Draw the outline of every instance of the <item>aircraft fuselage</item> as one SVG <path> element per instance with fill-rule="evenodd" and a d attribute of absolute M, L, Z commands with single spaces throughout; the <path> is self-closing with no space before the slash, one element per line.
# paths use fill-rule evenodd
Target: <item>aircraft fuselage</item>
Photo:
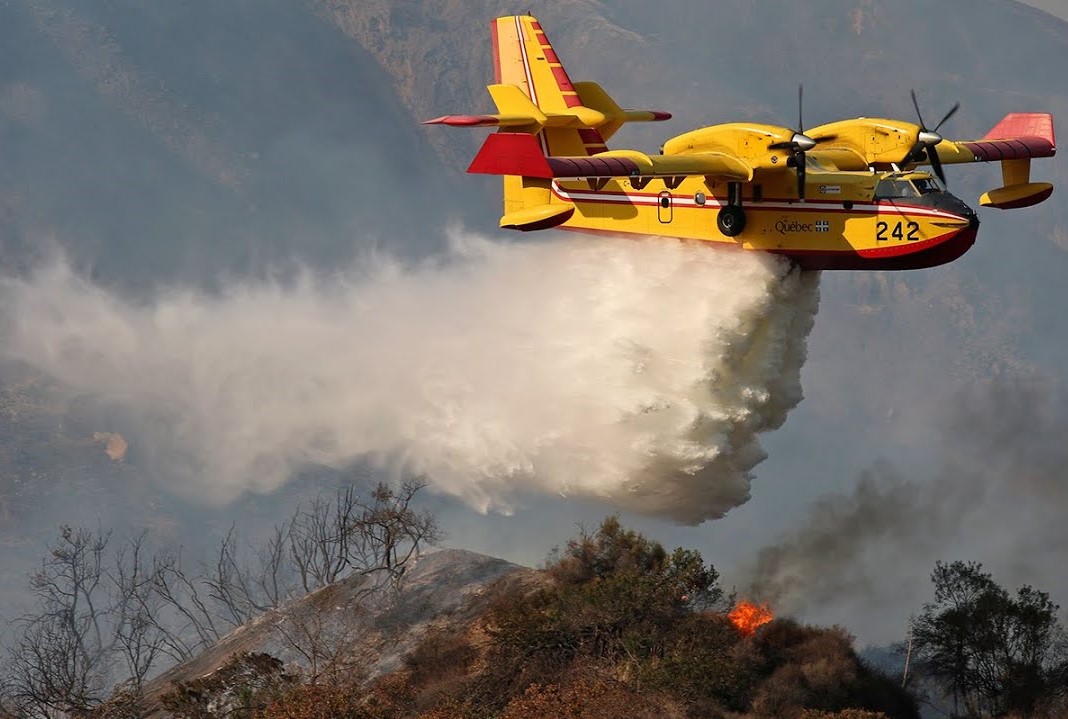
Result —
<path fill-rule="evenodd" d="M 786 255 L 805 269 L 914 269 L 944 264 L 961 256 L 974 243 L 979 222 L 975 213 L 964 202 L 942 189 L 927 173 L 810 173 L 804 202 L 789 196 L 789 187 L 770 187 L 767 195 L 759 185 L 730 188 L 728 184 L 690 176 L 671 188 L 671 179 L 614 179 L 597 188 L 584 180 L 553 182 L 553 202 L 573 204 L 575 212 L 561 228 L 581 232 L 632 235 L 653 235 L 709 242 L 721 246 Z M 727 204 L 736 204 L 744 215 L 744 229 L 734 236 L 725 235 L 716 219 Z"/>

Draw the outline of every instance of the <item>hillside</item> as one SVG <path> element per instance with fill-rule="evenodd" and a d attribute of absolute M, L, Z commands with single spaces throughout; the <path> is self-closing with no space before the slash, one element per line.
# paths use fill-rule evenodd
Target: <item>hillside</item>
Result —
<path fill-rule="evenodd" d="M 883 711 L 859 717 L 917 717 L 912 700 L 891 681 L 870 670 L 854 653 L 850 638 L 839 631 L 802 627 L 788 620 L 774 620 L 754 630 L 734 628 L 721 611 L 692 613 L 654 587 L 674 571 L 627 568 L 624 562 L 595 579 L 527 569 L 471 552 L 444 550 L 422 557 L 397 591 L 361 594 L 360 581 L 349 579 L 324 588 L 240 627 L 192 661 L 174 667 L 147 685 L 140 712 L 150 717 L 195 716 L 206 719 L 248 706 L 251 716 L 445 717 L 500 716 L 506 719 L 541 716 L 711 717 L 715 716 L 794 717 L 805 707 L 829 711 L 853 708 Z"/>
<path fill-rule="evenodd" d="M 396 594 L 380 589 L 368 595 L 363 577 L 351 577 L 312 593 L 233 631 L 193 660 L 167 670 L 144 688 L 150 716 L 167 716 L 159 705 L 159 698 L 173 689 L 175 682 L 188 682 L 215 672 L 238 653 L 267 653 L 283 661 L 291 670 L 310 671 L 309 655 L 326 647 L 348 654 L 345 663 L 355 666 L 371 681 L 402 669 L 404 661 L 431 632 L 468 631 L 490 604 L 506 594 L 529 592 L 542 581 L 536 572 L 498 559 L 460 550 L 442 550 L 423 556 L 405 576 L 402 587 Z"/>
<path fill-rule="evenodd" d="M 902 668 L 900 648 L 857 654 L 853 636 L 840 627 L 810 626 L 727 592 L 716 569 L 695 549 L 671 549 L 609 517 L 550 551 L 540 571 L 460 549 L 425 550 L 439 538 L 433 516 L 413 512 L 409 503 L 420 486 L 410 485 L 402 496 L 382 485 L 365 499 L 350 490 L 303 509 L 246 564 L 229 538 L 218 556 L 216 575 L 188 574 L 175 562 L 137 542 L 105 559 L 106 537 L 84 530 L 65 530 L 39 572 L 37 615 L 20 620 L 4 668 L 0 713 L 5 719 L 62 716 L 108 719 L 531 719 L 542 717 L 712 719 L 919 719 L 918 705 L 943 706 L 952 698 L 974 716 L 1028 716 L 1062 719 L 1068 706 L 1068 653 L 1051 596 L 1027 585 L 1013 597 L 975 562 L 935 563 L 935 602 L 924 604 Z M 963 629 L 966 659 L 949 671 L 939 662 L 943 652 L 960 652 Z"/>

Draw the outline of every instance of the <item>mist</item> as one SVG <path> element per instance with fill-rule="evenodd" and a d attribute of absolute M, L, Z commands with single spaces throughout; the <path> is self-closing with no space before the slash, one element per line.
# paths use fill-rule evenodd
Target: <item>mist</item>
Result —
<path fill-rule="evenodd" d="M 758 434 L 778 427 L 801 398 L 800 372 L 818 303 L 818 276 L 800 274 L 778 259 L 746 253 L 716 253 L 678 241 L 557 240 L 509 245 L 454 231 L 448 254 L 416 265 L 374 254 L 346 271 L 329 274 L 304 271 L 287 278 L 233 281 L 217 295 L 180 287 L 159 290 L 149 301 L 130 300 L 93 283 L 59 259 L 0 284 L 2 355 L 51 376 L 70 394 L 111 409 L 140 461 L 162 475 L 170 491 L 223 504 L 249 491 L 271 493 L 308 464 L 338 467 L 363 459 L 396 474 L 426 474 L 433 488 L 483 511 L 510 512 L 520 491 L 598 498 L 616 506 L 693 523 L 719 516 L 748 499 L 753 468 L 765 457 Z"/>

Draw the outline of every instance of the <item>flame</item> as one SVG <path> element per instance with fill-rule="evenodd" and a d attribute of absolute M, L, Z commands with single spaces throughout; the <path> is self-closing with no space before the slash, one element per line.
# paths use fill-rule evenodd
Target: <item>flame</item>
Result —
<path fill-rule="evenodd" d="M 740 601 L 729 613 L 728 618 L 740 632 L 748 636 L 752 636 L 759 627 L 773 620 L 774 616 L 766 604 L 759 605 L 746 601 Z"/>

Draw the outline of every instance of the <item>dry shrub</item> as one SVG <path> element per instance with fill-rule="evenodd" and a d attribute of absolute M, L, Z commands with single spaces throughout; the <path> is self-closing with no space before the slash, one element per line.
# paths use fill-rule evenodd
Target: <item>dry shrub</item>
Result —
<path fill-rule="evenodd" d="M 513 699 L 506 708 L 500 719 L 543 719 L 550 716 L 556 719 L 616 719 L 620 717 L 631 719 L 666 719 L 664 707 L 628 689 L 620 683 L 606 678 L 595 679 L 583 676 L 565 686 L 533 684 L 520 696 Z"/>
<path fill-rule="evenodd" d="M 410 708 L 414 702 L 415 691 L 408 672 L 398 671 L 385 675 L 377 680 L 369 690 L 368 702 L 376 706 L 380 705 L 393 708 L 399 713 L 404 706 Z"/>
<path fill-rule="evenodd" d="M 878 712 L 873 712 L 857 709 L 849 709 L 837 712 L 827 712 L 807 710 L 801 713 L 800 719 L 889 719 L 885 714 Z"/>
<path fill-rule="evenodd" d="M 90 719 L 141 719 L 145 713 L 142 703 L 142 696 L 133 686 L 126 684 L 119 687 L 103 702 L 92 709 L 88 715 Z M 5 716 L 1 711 L 0 718 Z"/>
<path fill-rule="evenodd" d="M 257 711 L 254 715 L 254 719 L 374 719 L 383 718 L 389 715 L 376 712 L 374 707 L 366 707 L 362 692 L 355 686 L 313 684 L 305 684 L 291 688 Z"/>
<path fill-rule="evenodd" d="M 809 662 L 821 657 L 834 656 L 853 656 L 852 644 L 853 638 L 841 627 L 819 628 L 801 625 L 789 619 L 780 619 L 763 626 L 753 637 L 753 645 L 771 666 L 780 666 L 784 664 Z"/>
<path fill-rule="evenodd" d="M 162 703 L 175 719 L 215 719 L 219 717 L 247 717 L 257 708 L 264 705 L 293 685 L 295 678 L 284 671 L 281 661 L 265 653 L 245 653 L 236 654 L 225 664 L 210 674 L 190 681 L 174 683 L 172 690 L 160 698 Z"/>
<path fill-rule="evenodd" d="M 760 686 L 752 702 L 751 714 L 757 717 L 765 717 L 781 719 L 791 719 L 800 715 L 808 700 L 808 695 L 800 668 L 796 665 L 788 665 L 779 668 Z"/>
<path fill-rule="evenodd" d="M 556 588 L 538 590 L 528 595 L 503 595 L 493 602 L 487 615 L 490 643 L 482 666 L 465 688 L 465 704 L 479 707 L 490 713 L 502 711 L 511 699 L 521 694 L 530 684 L 551 685 L 563 680 L 577 655 L 577 647 L 573 637 L 550 617 L 559 617 Z"/>
<path fill-rule="evenodd" d="M 444 701 L 461 698 L 466 692 L 472 669 L 480 654 L 465 633 L 448 629 L 430 631 L 419 644 L 404 660 L 409 675 L 407 684 L 410 688 L 408 705 L 417 713 L 427 710 Z"/>
<path fill-rule="evenodd" d="M 1068 719 L 1068 704 L 1066 704 L 1063 697 L 1059 697 L 1036 708 L 1036 712 L 1029 714 L 1023 714 L 1016 712 L 1012 712 L 1005 715 L 1002 719 Z M 1068 692 L 1068 685 L 1060 689 L 1061 692 Z"/>
<path fill-rule="evenodd" d="M 893 717 L 917 717 L 918 713 L 913 699 L 893 681 L 864 665 L 852 649 L 852 637 L 840 628 L 823 629 L 803 626 L 789 620 L 776 620 L 758 631 L 741 654 L 757 665 L 762 665 L 766 678 L 753 694 L 751 714 L 760 717 L 799 718 L 805 710 L 831 713 L 852 710 L 880 713 Z"/>
<path fill-rule="evenodd" d="M 435 707 L 427 710 L 419 714 L 417 719 L 469 719 L 469 714 L 465 712 L 462 708 L 454 704 L 448 704 L 450 705 Z"/>
<path fill-rule="evenodd" d="M 710 717 L 724 710 L 743 711 L 748 708 L 754 680 L 754 669 L 759 663 L 739 656 L 735 649 L 742 637 L 725 616 L 718 613 L 703 613 L 686 616 L 673 627 L 665 639 L 663 657 L 645 664 L 641 673 L 642 685 L 668 695 L 691 706 L 691 714 Z"/>

